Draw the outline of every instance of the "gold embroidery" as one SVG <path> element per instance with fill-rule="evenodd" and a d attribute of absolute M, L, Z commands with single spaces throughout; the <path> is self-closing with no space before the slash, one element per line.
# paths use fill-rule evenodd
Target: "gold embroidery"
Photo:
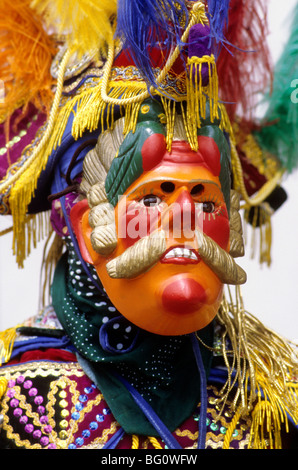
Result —
<path fill-rule="evenodd" d="M 108 428 L 104 429 L 104 430 L 101 437 L 97 437 L 93 442 L 93 443 L 86 446 L 82 446 L 81 448 L 85 448 L 94 447 L 95 443 L 98 448 L 100 448 L 104 446 L 104 445 L 108 440 L 109 435 L 111 434 L 113 435 L 117 430 L 119 426 L 117 422 L 115 420 L 113 423 L 112 421 L 110 428 Z"/>
<path fill-rule="evenodd" d="M 178 428 L 175 432 L 177 436 L 182 437 L 183 437 L 187 436 L 190 440 L 194 440 L 198 439 L 198 431 L 194 433 L 193 434 L 190 430 L 186 429 L 182 431 Z"/>
<path fill-rule="evenodd" d="M 9 366 L 5 366 L 5 368 L 0 369 L 0 376 L 5 376 L 9 380 L 18 376 L 25 372 L 27 377 L 34 378 L 37 376 L 48 377 L 46 376 L 52 375 L 58 377 L 62 375 L 69 376 L 74 375 L 78 377 L 81 377 L 85 375 L 83 371 L 80 366 L 76 363 L 71 362 L 67 364 L 63 363 L 41 362 L 31 362 L 33 363 L 20 364 Z"/>
<path fill-rule="evenodd" d="M 77 384 L 76 379 L 72 380 L 71 377 L 83 377 L 84 373 L 78 364 L 74 363 L 65 364 L 41 363 L 30 364 L 7 367 L 0 372 L 4 372 L 7 380 L 17 379 L 22 374 L 28 378 L 53 376 L 51 377 L 58 377 L 49 383 L 50 390 L 47 395 L 47 399 L 46 408 L 48 421 L 47 425 L 51 425 L 52 429 L 50 434 L 46 433 L 49 439 L 49 444 L 54 444 L 58 448 L 67 448 L 69 444 L 73 442 L 75 433 L 78 431 L 79 424 L 83 422 L 88 413 L 96 406 L 100 404 L 103 398 L 102 394 L 99 392 L 93 400 L 89 400 L 81 411 L 79 420 L 71 419 L 68 422 L 65 418 L 76 411 L 75 404 L 79 401 L 80 392 L 77 388 Z M 15 432 L 9 421 L 8 413 L 10 396 L 6 395 L 2 400 L 4 418 L 3 423 L 3 430 L 5 430 L 8 438 L 15 442 L 18 447 L 24 447 L 30 449 L 40 449 L 44 447 L 40 443 L 33 444 L 27 439 L 21 439 L 20 434 Z M 16 385 L 13 387 L 14 393 L 14 398 L 19 401 L 19 407 L 25 411 L 27 416 L 37 428 L 43 432 L 46 424 L 41 424 L 38 413 L 34 412 L 30 403 L 27 402 L 26 396 L 22 394 L 20 386 Z M 113 421 L 108 429 L 104 429 L 101 437 L 96 437 L 92 443 L 81 447 L 82 448 L 102 447 L 107 441 L 110 435 L 115 433 L 117 429 L 117 422 Z M 61 410 L 59 414 L 57 410 L 57 403 Z"/>
<path fill-rule="evenodd" d="M 17 383 L 14 387 L 14 398 L 19 400 L 18 407 L 25 411 L 26 415 L 33 424 L 49 438 L 49 444 L 53 444 L 58 448 L 66 448 L 74 442 L 74 437 L 79 430 L 80 424 L 84 422 L 90 412 L 102 402 L 103 398 L 102 394 L 98 392 L 94 399 L 88 401 L 82 409 L 78 419 L 74 419 L 70 416 L 76 411 L 76 404 L 79 400 L 80 393 L 76 379 L 85 375 L 80 366 L 76 363 L 61 364 L 57 363 L 38 362 L 34 363 L 15 365 L 3 368 L 0 375 L 5 375 L 6 380 L 17 379 L 20 375 L 24 375 L 28 378 L 43 377 L 51 377 L 49 384 L 49 391 L 47 395 L 46 411 L 48 419 L 48 423 L 52 428 L 51 433 L 46 433 L 45 424 L 40 423 L 39 414 L 33 411 L 31 404 L 26 401 L 26 396 L 22 394 L 21 388 Z M 208 429 L 206 437 L 206 448 L 222 448 L 226 431 L 229 427 L 232 417 L 227 413 L 223 413 L 219 418 L 216 406 L 216 399 L 218 392 L 215 387 L 209 386 L 209 405 L 207 411 L 212 421 L 208 423 Z M 4 420 L 3 427 L 8 437 L 19 447 L 34 449 L 45 448 L 40 443 L 34 444 L 27 439 L 23 439 L 15 431 L 10 423 L 8 414 L 10 397 L 6 395 L 2 400 Z M 236 433 L 232 435 L 232 441 L 237 441 L 237 448 L 247 448 L 249 441 L 249 431 L 245 437 L 245 433 L 249 430 L 251 419 L 248 417 L 237 424 Z M 84 444 L 79 448 L 102 448 L 108 440 L 119 428 L 119 424 L 114 420 L 108 428 L 104 429 L 101 436 L 96 436 L 89 444 Z M 176 436 L 182 438 L 188 438 L 190 442 L 186 444 L 186 449 L 197 449 L 198 431 L 194 432 L 188 429 L 178 428 L 175 432 Z M 151 443 L 148 437 L 139 441 L 139 448 L 147 449 Z M 155 439 L 155 447 L 164 447 L 160 439 Z M 218 426 L 219 434 L 215 433 L 215 429 L 210 428 L 213 424 Z M 229 405 L 227 401 L 225 411 L 229 411 Z"/>

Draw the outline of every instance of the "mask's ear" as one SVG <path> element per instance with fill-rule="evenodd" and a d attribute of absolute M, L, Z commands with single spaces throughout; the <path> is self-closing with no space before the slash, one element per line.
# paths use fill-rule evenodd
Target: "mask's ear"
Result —
<path fill-rule="evenodd" d="M 92 229 L 89 224 L 89 220 L 88 219 L 90 210 L 87 199 L 84 199 L 73 206 L 70 213 L 70 218 L 72 226 L 78 242 L 80 251 L 84 261 L 90 264 L 94 264 L 97 258 L 98 258 L 98 254 L 94 251 L 91 244 L 90 237 Z"/>

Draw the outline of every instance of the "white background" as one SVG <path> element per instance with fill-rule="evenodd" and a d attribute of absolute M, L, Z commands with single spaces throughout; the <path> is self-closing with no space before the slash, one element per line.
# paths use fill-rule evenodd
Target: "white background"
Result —
<path fill-rule="evenodd" d="M 263 321 L 269 327 L 291 340 L 298 340 L 298 212 L 297 208 L 298 196 L 298 176 L 297 172 L 285 179 L 283 186 L 288 194 L 288 202 L 273 216 L 273 234 L 272 263 L 271 267 L 260 267 L 257 259 L 250 260 L 250 250 L 248 245 L 246 257 L 238 260 L 240 265 L 247 271 L 248 281 L 242 290 L 246 309 Z M 11 252 L 12 236 L 8 234 L 0 238 L 0 330 L 10 327 L 38 312 L 39 280 L 43 242 L 32 253 L 25 263 L 25 270 L 18 269 Z M 289 21 L 297 0 L 288 0 L 284 2 L 277 0 L 269 0 L 270 46 L 274 60 L 278 59 L 287 40 L 289 28 Z M 10 216 L 0 217 L 0 231 L 11 225 Z"/>

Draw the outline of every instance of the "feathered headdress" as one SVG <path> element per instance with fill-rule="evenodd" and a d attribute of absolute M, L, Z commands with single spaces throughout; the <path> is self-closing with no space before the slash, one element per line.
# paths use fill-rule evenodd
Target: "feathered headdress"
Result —
<path fill-rule="evenodd" d="M 6 11 L 11 11 L 11 22 L 2 22 L 2 35 L 5 39 L 2 51 L 2 75 L 6 92 L 5 102 L 0 107 L 3 131 L 0 191 L 4 213 L 12 213 L 14 220 L 14 251 L 20 266 L 29 252 L 26 231 L 32 231 L 34 225 L 31 214 L 48 208 L 47 204 L 36 204 L 47 168 L 51 168 L 49 161 L 61 144 L 65 130 L 71 125 L 73 139 L 78 140 L 87 132 L 92 132 L 113 125 L 114 113 L 121 109 L 126 115 L 125 133 L 135 129 L 135 121 L 141 102 L 149 96 L 158 95 L 163 102 L 167 127 L 167 141 L 170 148 L 174 117 L 178 107 L 183 115 L 191 148 L 197 148 L 196 131 L 205 117 L 206 105 L 208 101 L 211 122 L 217 119 L 230 138 L 234 186 L 241 194 L 245 204 L 245 219 L 266 233 L 261 235 L 260 260 L 270 264 L 271 228 L 270 222 L 271 212 L 280 206 L 287 197 L 279 186 L 283 173 L 295 167 L 296 135 L 297 124 L 295 108 L 287 98 L 289 87 L 281 86 L 281 76 L 295 78 L 296 31 L 294 27 L 286 50 L 276 71 L 273 94 L 271 94 L 273 72 L 266 39 L 266 4 L 264 0 L 256 0 L 248 5 L 244 2 L 211 0 L 204 2 L 151 0 L 145 3 L 135 0 L 90 2 L 85 0 L 74 1 L 69 11 L 60 0 L 51 1 L 27 0 L 21 3 L 21 8 L 1 0 Z M 255 122 L 254 110 L 263 89 L 272 103 L 262 123 Z M 92 86 L 81 86 L 68 94 L 64 91 L 67 85 L 82 73 L 91 69 L 94 76 Z M 23 64 L 26 47 L 30 49 L 29 59 Z M 24 48 L 12 48 L 20 42 Z M 35 136 L 34 145 L 28 146 Z M 10 86 L 17 83 L 22 86 Z"/>

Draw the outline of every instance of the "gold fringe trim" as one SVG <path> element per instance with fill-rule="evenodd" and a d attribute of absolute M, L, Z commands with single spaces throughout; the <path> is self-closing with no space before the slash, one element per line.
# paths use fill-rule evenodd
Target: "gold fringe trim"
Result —
<path fill-rule="evenodd" d="M 39 175 L 44 168 L 50 155 L 61 143 L 62 137 L 70 117 L 73 113 L 74 117 L 71 131 L 74 139 L 78 139 L 87 131 L 91 132 L 97 129 L 99 125 L 103 128 L 112 128 L 114 124 L 114 105 L 105 102 L 101 97 L 101 79 L 98 84 L 83 91 L 76 96 L 67 100 L 63 98 L 55 115 L 55 126 L 49 125 L 51 132 L 45 143 L 43 137 L 42 142 L 33 149 L 33 153 L 26 162 L 21 174 L 17 170 L 13 178 L 6 181 L 5 186 L 12 186 L 10 198 L 10 207 L 14 222 L 14 238 L 16 246 L 18 264 L 21 268 L 27 255 L 24 250 L 26 225 L 26 216 L 27 208 L 34 193 Z M 145 83 L 136 81 L 129 82 L 125 81 L 111 81 L 109 85 L 109 96 L 122 100 L 140 96 L 146 87 Z M 175 101 L 161 96 L 164 108 L 167 131 L 167 145 L 169 150 L 172 142 L 176 108 Z M 138 114 L 142 101 L 138 101 L 125 106 L 122 111 L 125 117 L 124 135 L 135 131 Z M 192 146 L 197 146 L 197 141 L 192 134 L 194 127 L 189 125 L 189 120 L 192 113 L 184 109 L 184 105 L 181 100 L 184 123 L 188 139 Z M 225 119 L 222 123 L 222 127 L 230 126 Z M 0 191 L 7 189 L 1 186 Z"/>
<path fill-rule="evenodd" d="M 64 75 L 73 52 L 72 48 L 68 49 L 60 64 L 58 72 L 57 86 L 52 107 L 44 134 L 39 142 L 33 149 L 24 163 L 12 176 L 0 184 L 0 194 L 11 188 L 10 199 L 10 209 L 13 216 L 14 226 L 14 238 L 17 248 L 17 262 L 22 268 L 26 253 L 24 248 L 25 240 L 24 241 L 27 210 L 35 191 L 40 174 L 45 169 L 49 156 L 60 144 L 67 124 L 72 113 L 74 117 L 72 128 L 72 134 L 76 140 L 81 137 L 85 131 L 92 131 L 98 128 L 99 122 L 103 128 L 114 126 L 114 106 L 118 105 L 125 113 L 125 126 L 124 130 L 125 136 L 129 131 L 134 131 L 140 106 L 144 99 L 149 96 L 146 84 L 142 81 L 110 81 L 114 55 L 114 42 L 110 40 L 108 56 L 103 75 L 97 86 L 90 87 L 71 99 L 62 98 Z M 207 19 L 203 2 L 196 2 L 190 15 L 190 20 L 180 40 L 186 43 L 191 26 L 197 23 L 207 24 Z M 162 84 L 172 66 L 180 54 L 180 48 L 177 46 L 169 58 L 165 66 L 157 78 L 157 82 Z M 173 124 L 172 114 L 167 113 L 169 132 L 168 145 L 171 141 L 171 131 Z M 215 71 L 210 72 L 211 83 L 214 83 Z M 163 94 L 156 90 L 150 90 L 154 93 Z M 190 132 L 191 143 L 195 140 Z M 192 113 L 188 112 L 186 123 Z M 215 96 L 214 88 L 210 93 Z"/>
<path fill-rule="evenodd" d="M 152 94 L 159 91 L 151 87 L 150 92 L 146 90 L 138 96 L 127 98 L 121 97 L 120 100 L 109 95 L 108 90 L 109 86 L 108 85 L 114 59 L 114 41 L 110 41 L 107 60 L 103 76 L 101 90 L 101 96 L 103 101 L 108 104 L 124 106 L 134 104 L 137 102 L 143 101 Z M 203 2 L 196 2 L 193 6 L 190 15 L 190 19 L 188 24 L 180 39 L 181 43 L 186 43 L 191 28 L 196 24 L 208 24 L 208 20 Z M 169 57 L 164 67 L 157 76 L 156 83 L 160 85 L 166 77 L 177 59 L 181 53 L 180 46 L 177 45 Z M 160 94 L 163 95 L 162 91 Z"/>
<path fill-rule="evenodd" d="M 298 413 L 297 409 L 298 403 L 298 397 L 296 392 L 295 385 L 287 384 L 286 386 L 291 396 L 292 400 L 290 403 L 282 398 L 284 396 L 275 393 L 271 384 L 265 381 L 262 374 L 259 375 L 257 370 L 258 394 L 258 400 L 252 414 L 253 421 L 249 447 L 256 449 L 282 449 L 282 444 L 281 435 L 282 427 L 284 427 L 285 431 L 289 433 L 288 415 L 292 417 L 295 423 L 298 423 Z M 280 380 L 278 384 L 282 393 L 283 387 Z"/>
<path fill-rule="evenodd" d="M 74 117 L 72 128 L 72 135 L 76 140 L 82 136 L 85 131 L 93 131 L 97 129 L 100 123 L 101 128 L 112 128 L 114 124 L 114 104 L 108 104 L 101 98 L 101 80 L 97 86 L 87 90 L 67 103 L 63 111 L 64 116 L 69 116 L 73 111 Z M 130 99 L 134 97 L 138 97 L 146 87 L 145 83 L 141 82 L 114 81 L 116 82 L 110 82 L 109 96 L 115 99 Z M 124 134 L 135 130 L 135 127 L 139 109 L 141 105 L 142 101 L 130 104 L 125 107 L 125 121 Z"/>
<path fill-rule="evenodd" d="M 250 448 L 281 448 L 280 436 L 282 424 L 288 432 L 288 415 L 298 424 L 298 382 L 293 381 L 298 374 L 298 346 L 291 343 L 266 327 L 257 319 L 249 313 L 245 311 L 239 285 L 235 289 L 236 298 L 232 299 L 231 293 L 229 288 L 229 301 L 225 295 L 217 317 L 222 329 L 221 336 L 221 353 L 228 371 L 228 377 L 220 392 L 220 396 L 217 400 L 217 406 L 219 407 L 218 420 L 228 399 L 232 399 L 231 412 L 235 413 L 231 426 L 230 432 L 241 417 L 251 413 L 253 420 Z M 229 448 L 229 436 L 226 436 L 225 448 Z M 218 354 L 218 350 L 214 351 Z"/>
<path fill-rule="evenodd" d="M 165 115 L 164 116 L 166 127 L 166 140 L 167 150 L 170 151 L 174 133 L 174 129 L 176 112 L 176 106 L 175 101 L 168 100 L 161 96 L 161 100 L 163 105 Z"/>
<path fill-rule="evenodd" d="M 48 234 L 51 229 L 50 223 L 49 216 L 48 212 L 43 212 L 36 214 L 27 216 L 22 223 L 19 219 L 14 225 L 13 238 L 13 244 L 12 249 L 19 267 L 22 268 L 24 267 L 24 260 L 30 255 L 32 248 L 36 248 L 37 244 Z"/>
<path fill-rule="evenodd" d="M 32 154 L 28 157 L 24 164 L 13 175 L 13 176 L 0 185 L 0 193 L 4 192 L 9 186 L 12 186 L 10 197 L 10 207 L 13 218 L 14 240 L 16 245 L 17 257 L 17 264 L 21 267 L 26 256 L 26 252 L 24 248 L 25 241 L 26 216 L 28 207 L 34 194 L 40 174 L 44 170 L 47 163 L 50 152 L 54 145 L 52 141 L 54 135 L 57 144 L 59 140 L 59 135 L 57 136 L 53 129 L 58 129 L 56 120 L 62 93 L 64 73 L 70 56 L 72 51 L 68 50 L 61 63 L 57 84 L 57 89 L 55 95 L 46 130 L 37 146 L 33 150 Z M 60 131 L 60 140 L 63 134 Z"/>

